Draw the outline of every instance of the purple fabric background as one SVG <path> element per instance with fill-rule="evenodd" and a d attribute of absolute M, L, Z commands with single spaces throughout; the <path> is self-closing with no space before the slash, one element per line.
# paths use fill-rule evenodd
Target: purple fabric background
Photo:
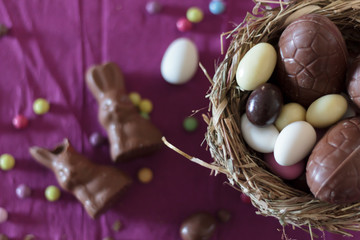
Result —
<path fill-rule="evenodd" d="M 254 5 L 250 0 L 226 0 L 227 12 L 219 17 L 210 14 L 208 8 L 209 0 L 196 1 L 188 0 L 159 0 L 165 6 L 161 14 L 151 16 L 145 12 L 146 0 L 95 0 L 91 1 L 57 0 L 0 0 L 0 21 L 11 27 L 11 33 L 0 40 L 0 153 L 12 153 L 16 159 L 16 168 L 7 172 L 0 171 L 0 205 L 9 211 L 9 221 L 0 225 L 0 233 L 4 233 L 12 239 L 22 239 L 28 233 L 34 234 L 37 239 L 77 239 L 97 240 L 108 236 L 123 240 L 179 240 L 179 225 L 184 218 L 197 211 L 204 210 L 214 213 L 220 209 L 228 209 L 233 215 L 231 222 L 219 225 L 213 240 L 244 239 L 281 239 L 281 227 L 275 218 L 257 216 L 253 207 L 240 201 L 240 193 L 225 184 L 225 176 L 209 176 L 210 171 L 189 161 L 166 147 L 152 156 L 115 165 L 134 177 L 135 182 L 123 197 L 120 203 L 96 220 L 91 220 L 73 196 L 63 191 L 61 199 L 53 204 L 43 198 L 43 190 L 50 184 L 57 184 L 53 174 L 33 160 L 28 153 L 28 147 L 35 145 L 51 148 L 68 136 L 76 149 L 94 161 L 105 164 L 111 164 L 107 146 L 93 149 L 87 139 L 94 130 L 104 132 L 97 121 L 97 103 L 84 84 L 84 72 L 91 65 L 111 60 L 119 64 L 125 75 L 128 92 L 137 90 L 142 97 L 151 99 L 154 104 L 154 110 L 151 114 L 151 119 L 161 130 L 168 140 L 189 154 L 210 162 L 209 154 L 201 144 L 206 127 L 201 118 L 201 113 L 206 113 L 208 102 L 205 96 L 210 84 L 200 69 L 189 83 L 179 86 L 169 85 L 160 76 L 160 61 L 167 47 L 175 38 L 188 37 L 195 41 L 200 53 L 200 60 L 212 76 L 214 69 L 214 63 L 221 60 L 219 34 L 233 28 L 233 23 L 240 23 L 248 10 Z M 204 20 L 194 26 L 192 31 L 185 33 L 178 32 L 175 26 L 176 20 L 185 15 L 187 8 L 194 5 L 202 8 L 206 14 Z M 195 133 L 186 133 L 182 127 L 183 119 L 197 109 L 203 110 L 195 116 L 200 120 L 200 126 Z M 42 116 L 36 116 L 32 111 L 32 102 L 39 97 L 44 97 L 51 102 L 51 112 Z M 154 180 L 148 184 L 141 184 L 136 181 L 137 170 L 142 167 L 151 167 L 154 172 Z M 12 117 L 20 113 L 30 118 L 30 125 L 24 130 L 15 130 L 11 124 Z M 34 190 L 30 199 L 21 200 L 16 197 L 15 188 L 22 183 L 26 183 Z M 288 236 L 294 239 L 310 239 L 303 231 L 287 228 Z M 123 223 L 123 230 L 116 232 L 110 228 L 117 219 Z M 325 234 L 327 239 L 344 239 L 339 236 Z"/>

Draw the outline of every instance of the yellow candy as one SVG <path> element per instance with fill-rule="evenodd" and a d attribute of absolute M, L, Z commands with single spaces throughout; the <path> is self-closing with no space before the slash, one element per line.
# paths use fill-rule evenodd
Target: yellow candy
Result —
<path fill-rule="evenodd" d="M 139 105 L 141 101 L 141 97 L 139 93 L 135 92 L 131 92 L 129 95 L 129 97 L 132 102 L 135 106 L 138 106 Z"/>
<path fill-rule="evenodd" d="M 153 178 L 153 173 L 151 169 L 149 168 L 143 167 L 145 168 L 141 168 L 138 172 L 138 178 L 140 182 L 145 183 L 149 183 Z"/>
<path fill-rule="evenodd" d="M 153 106 L 151 101 L 147 99 L 145 99 L 141 101 L 139 105 L 140 112 L 146 113 L 150 113 L 153 109 Z"/>
<path fill-rule="evenodd" d="M 40 115 L 44 114 L 48 112 L 50 108 L 50 105 L 48 101 L 42 98 L 39 98 L 35 100 L 33 104 L 33 110 L 36 114 Z"/>
<path fill-rule="evenodd" d="M 236 73 L 236 78 L 238 86 L 243 90 L 247 90 L 248 91 L 253 90 L 262 84 L 268 81 L 272 74 L 274 70 L 276 64 L 277 54 L 275 48 L 271 44 L 265 43 L 259 43 L 250 49 L 243 57 L 239 63 Z"/>
<path fill-rule="evenodd" d="M 347 109 L 348 105 L 346 99 L 342 95 L 338 94 L 329 94 L 319 98 L 312 103 L 309 107 L 306 113 L 306 121 L 308 122 L 313 126 L 319 128 L 324 128 L 329 126 L 337 122 L 345 113 Z"/>
<path fill-rule="evenodd" d="M 0 157 L 0 168 L 5 171 L 7 171 L 13 169 L 15 165 L 15 160 L 13 156 L 9 154 L 2 154 Z"/>
<path fill-rule="evenodd" d="M 280 131 L 288 125 L 293 122 L 298 121 L 305 121 L 306 111 L 304 107 L 297 103 L 288 103 L 283 106 L 279 115 L 275 122 L 275 125 L 279 131 Z"/>
<path fill-rule="evenodd" d="M 45 191 L 45 196 L 47 200 L 52 202 L 58 200 L 60 197 L 61 193 L 59 189 L 55 186 L 51 185 L 52 186 L 48 186 Z"/>
<path fill-rule="evenodd" d="M 187 10 L 186 15 L 187 18 L 190 22 L 197 23 L 202 21 L 204 16 L 203 12 L 200 8 L 196 7 L 192 7 Z"/>

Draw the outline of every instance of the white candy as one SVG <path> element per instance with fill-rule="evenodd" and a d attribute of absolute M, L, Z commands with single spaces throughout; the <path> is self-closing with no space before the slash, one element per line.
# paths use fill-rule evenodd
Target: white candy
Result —
<path fill-rule="evenodd" d="M 268 125 L 264 127 L 259 127 L 251 123 L 248 119 L 246 115 L 247 114 L 243 114 L 241 118 L 241 129 L 242 135 L 244 139 L 249 146 L 256 151 L 263 153 L 269 153 L 274 151 L 274 148 L 275 142 L 279 134 L 279 132 L 275 126 L 273 125 Z"/>
<path fill-rule="evenodd" d="M 199 60 L 198 51 L 195 44 L 190 40 L 186 38 L 179 38 L 172 42 L 167 49 L 162 59 L 161 66 L 161 73 L 163 78 L 168 82 L 172 84 L 183 84 L 189 81 L 193 77 L 196 72 L 198 68 L 198 64 Z"/>
<path fill-rule="evenodd" d="M 313 148 L 316 142 L 316 133 L 313 127 L 308 123 L 304 121 L 296 121 L 286 126 L 280 133 L 276 141 L 274 149 L 274 156 L 279 165 L 288 166 L 295 164 L 305 158 L 310 152 Z"/>
<path fill-rule="evenodd" d="M 276 64 L 277 54 L 275 48 L 271 44 L 267 43 L 258 43 L 247 52 L 243 57 L 238 65 L 236 73 L 236 77 L 237 83 L 242 90 L 253 90 L 262 84 L 268 81 L 272 74 L 274 70 Z"/>

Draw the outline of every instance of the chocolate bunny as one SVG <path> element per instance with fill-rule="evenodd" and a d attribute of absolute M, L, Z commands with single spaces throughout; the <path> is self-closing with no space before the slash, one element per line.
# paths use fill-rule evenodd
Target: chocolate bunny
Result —
<path fill-rule="evenodd" d="M 97 65 L 90 68 L 86 74 L 86 83 L 99 104 L 98 119 L 102 126 L 106 129 L 110 144 L 110 150 L 112 161 L 121 161 L 127 159 L 132 158 L 150 153 L 158 149 L 162 144 L 160 131 L 148 120 L 144 119 L 138 112 L 137 108 L 133 105 L 126 93 L 124 82 L 124 78 L 120 70 L 116 64 L 110 62 L 102 65 Z"/>
<path fill-rule="evenodd" d="M 108 209 L 112 204 L 116 202 L 125 188 L 131 184 L 131 180 L 126 174 L 114 167 L 100 165 L 92 162 L 82 155 L 76 152 L 67 139 L 66 139 L 52 151 L 39 147 L 31 147 L 29 151 L 33 158 L 38 162 L 54 172 L 60 186 L 65 190 L 72 193 L 82 204 L 89 215 L 94 219 Z"/>

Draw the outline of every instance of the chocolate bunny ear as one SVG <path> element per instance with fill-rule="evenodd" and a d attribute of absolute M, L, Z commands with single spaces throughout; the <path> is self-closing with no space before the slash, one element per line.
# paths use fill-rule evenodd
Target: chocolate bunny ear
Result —
<path fill-rule="evenodd" d="M 121 93 L 125 93 L 124 78 L 122 73 L 118 66 L 111 62 L 109 62 L 102 65 L 96 65 L 88 69 L 86 76 L 86 82 L 90 90 L 97 100 L 103 99 L 104 94 L 111 91 L 115 91 Z"/>
<path fill-rule="evenodd" d="M 63 143 L 57 146 L 54 150 L 50 151 L 44 148 L 38 147 L 36 146 L 30 147 L 29 152 L 32 157 L 38 162 L 48 168 L 51 169 L 53 168 L 53 162 L 57 159 L 59 155 L 68 149 L 70 145 L 68 139 L 64 139 Z"/>

